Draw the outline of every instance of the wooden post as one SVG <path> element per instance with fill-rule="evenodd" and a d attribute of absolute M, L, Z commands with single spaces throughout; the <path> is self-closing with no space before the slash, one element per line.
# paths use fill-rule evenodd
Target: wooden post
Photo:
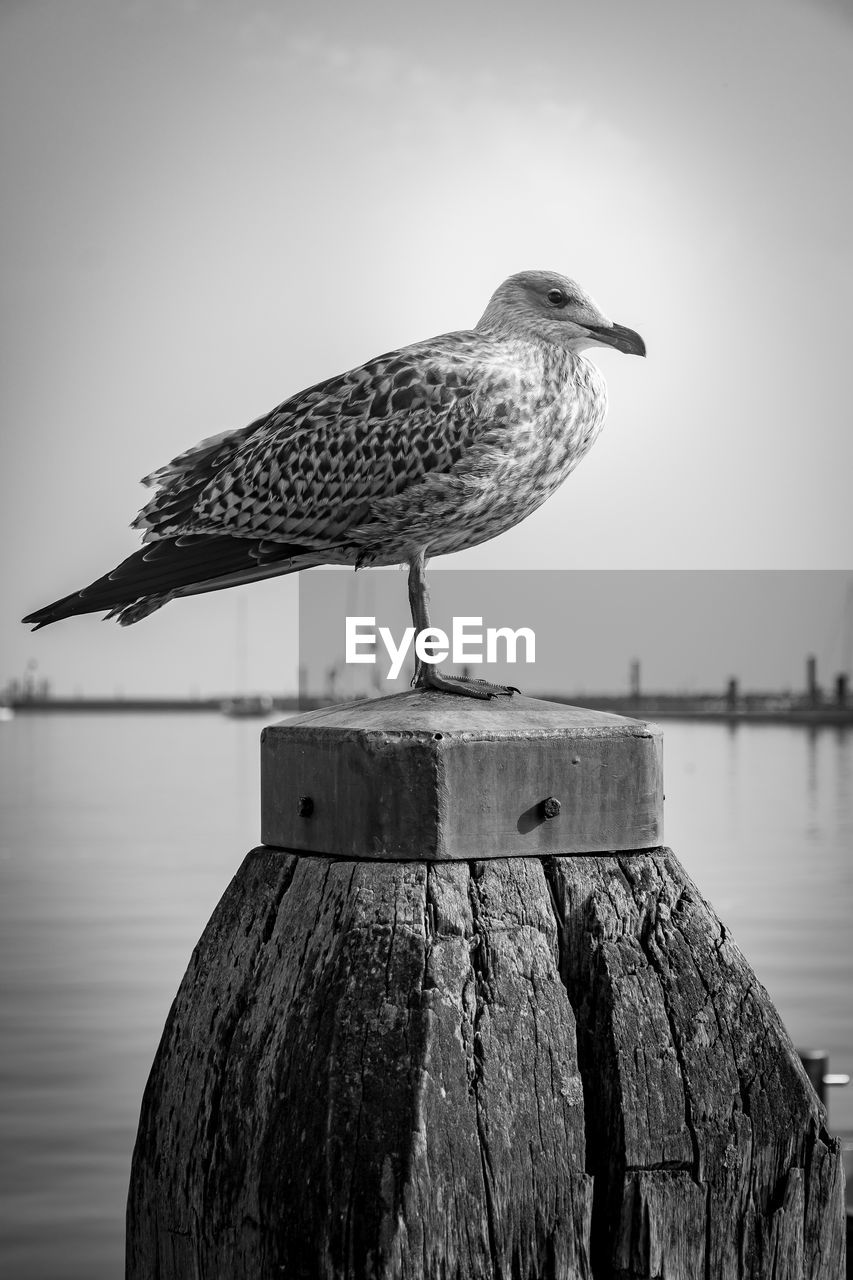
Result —
<path fill-rule="evenodd" d="M 196 948 L 166 1025 L 143 1101 L 128 1203 L 127 1275 L 131 1280 L 380 1277 L 387 1280 L 692 1277 L 837 1280 L 843 1275 L 845 1218 L 840 1147 L 772 1003 L 727 932 L 662 840 L 661 732 L 637 721 L 521 698 L 478 704 L 420 692 L 318 711 L 263 732 L 262 846 L 247 855 Z"/>

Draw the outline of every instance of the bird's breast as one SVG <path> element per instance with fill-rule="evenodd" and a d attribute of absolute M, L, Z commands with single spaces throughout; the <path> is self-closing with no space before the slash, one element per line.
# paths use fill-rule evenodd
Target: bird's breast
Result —
<path fill-rule="evenodd" d="M 519 372 L 515 385 L 504 386 L 505 395 L 492 392 L 474 406 L 482 425 L 476 441 L 452 471 L 429 474 L 416 488 L 407 490 L 404 502 L 398 500 L 376 513 L 390 541 L 399 547 L 428 546 L 430 555 L 444 554 L 481 543 L 514 526 L 537 508 L 560 486 L 595 441 L 606 414 L 606 391 L 598 371 L 586 361 L 575 361 L 570 379 L 548 379 L 540 369 Z"/>
<path fill-rule="evenodd" d="M 529 501 L 531 493 L 543 493 L 542 501 L 560 485 L 590 448 L 601 429 L 606 412 L 606 389 L 598 370 L 588 362 L 574 358 L 567 374 L 563 367 L 557 373 L 546 369 L 522 376 L 518 393 L 507 405 L 499 404 L 492 426 L 483 433 L 480 472 L 493 491 L 515 480 L 520 487 L 519 502 Z"/>

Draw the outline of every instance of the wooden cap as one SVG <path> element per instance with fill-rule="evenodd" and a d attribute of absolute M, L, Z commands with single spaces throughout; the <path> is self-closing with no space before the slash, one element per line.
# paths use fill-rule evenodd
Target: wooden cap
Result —
<path fill-rule="evenodd" d="M 261 737 L 261 840 L 269 846 L 353 858 L 397 860 L 456 860 L 583 853 L 650 848 L 663 844 L 662 732 L 657 726 L 624 717 L 516 695 L 482 702 L 432 691 L 416 691 L 329 707 L 265 729 Z"/>

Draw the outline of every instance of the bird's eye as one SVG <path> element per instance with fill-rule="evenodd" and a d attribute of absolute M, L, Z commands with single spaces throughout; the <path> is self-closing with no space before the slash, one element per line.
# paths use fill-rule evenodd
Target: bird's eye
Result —
<path fill-rule="evenodd" d="M 547 295 L 547 299 L 552 306 L 559 307 L 566 307 L 568 300 L 566 295 L 561 289 L 551 289 Z"/>

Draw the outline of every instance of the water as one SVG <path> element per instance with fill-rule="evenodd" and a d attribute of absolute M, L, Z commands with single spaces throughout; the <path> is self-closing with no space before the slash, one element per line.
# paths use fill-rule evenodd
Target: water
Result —
<path fill-rule="evenodd" d="M 130 1160 L 142 1091 L 166 1014 L 197 938 L 244 853 L 258 842 L 258 723 L 201 715 L 33 715 L 0 724 L 0 1034 L 0 1274 L 20 1280 L 107 1280 L 122 1274 L 124 1215 Z M 853 733 L 834 730 L 669 723 L 665 724 L 666 839 L 729 927 L 770 991 L 797 1045 L 827 1048 L 835 1071 L 853 1069 Z M 853 1130 L 853 1088 L 833 1091 L 830 1103 L 832 1128 Z"/>

